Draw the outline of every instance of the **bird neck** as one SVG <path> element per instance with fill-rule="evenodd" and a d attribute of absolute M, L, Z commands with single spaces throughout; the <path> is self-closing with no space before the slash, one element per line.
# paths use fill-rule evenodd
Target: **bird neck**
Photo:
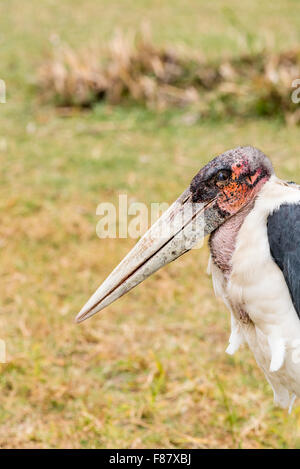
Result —
<path fill-rule="evenodd" d="M 214 262 L 224 274 L 226 276 L 230 275 L 232 266 L 231 261 L 235 249 L 237 237 L 240 229 L 243 224 L 245 219 L 252 209 L 254 205 L 255 201 L 252 201 L 231 218 L 230 218 L 210 235 L 209 244 L 212 257 Z"/>

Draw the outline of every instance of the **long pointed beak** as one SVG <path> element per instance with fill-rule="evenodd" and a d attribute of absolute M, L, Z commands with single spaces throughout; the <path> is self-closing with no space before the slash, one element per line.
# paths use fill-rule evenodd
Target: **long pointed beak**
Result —
<path fill-rule="evenodd" d="M 206 204 L 192 202 L 192 193 L 188 188 L 170 207 L 147 232 L 98 289 L 80 311 L 76 318 L 76 322 L 81 322 L 95 314 L 125 294 L 163 266 L 171 262 L 196 246 L 208 234 L 217 228 L 224 220 L 221 213 L 216 207 L 216 198 Z"/>

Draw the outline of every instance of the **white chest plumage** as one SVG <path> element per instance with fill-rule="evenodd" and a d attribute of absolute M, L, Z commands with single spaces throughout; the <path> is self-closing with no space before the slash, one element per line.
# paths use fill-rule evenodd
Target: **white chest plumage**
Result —
<path fill-rule="evenodd" d="M 300 321 L 293 305 L 283 274 L 272 258 L 270 251 L 267 232 L 267 221 L 269 216 L 284 203 L 300 203 L 300 191 L 273 176 L 262 189 L 255 203 L 254 207 L 248 215 L 239 231 L 231 261 L 231 272 L 227 279 L 211 258 L 208 270 L 212 273 L 213 283 L 216 295 L 222 298 L 231 313 L 231 324 L 232 330 L 227 353 L 233 354 L 245 341 L 254 354 L 256 360 L 274 390 L 274 401 L 283 408 L 292 407 L 296 395 L 300 397 Z"/>

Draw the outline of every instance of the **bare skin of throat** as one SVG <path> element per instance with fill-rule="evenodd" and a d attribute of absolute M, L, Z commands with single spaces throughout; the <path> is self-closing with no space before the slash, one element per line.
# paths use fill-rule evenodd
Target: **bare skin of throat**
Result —
<path fill-rule="evenodd" d="M 230 274 L 232 266 L 231 265 L 232 256 L 234 252 L 238 233 L 245 219 L 252 209 L 254 204 L 254 201 L 245 207 L 237 214 L 233 217 L 227 220 L 227 221 L 211 234 L 209 241 L 210 250 L 214 262 L 224 274 L 227 279 Z"/>
<path fill-rule="evenodd" d="M 211 254 L 214 262 L 223 273 L 226 279 L 228 279 L 230 275 L 232 267 L 231 261 L 235 249 L 237 237 L 240 229 L 245 219 L 252 209 L 254 205 L 254 201 L 245 207 L 236 215 L 228 220 L 215 231 L 210 236 L 209 242 Z M 239 312 L 239 320 L 245 324 L 247 324 L 251 321 L 247 313 L 242 308 Z"/>

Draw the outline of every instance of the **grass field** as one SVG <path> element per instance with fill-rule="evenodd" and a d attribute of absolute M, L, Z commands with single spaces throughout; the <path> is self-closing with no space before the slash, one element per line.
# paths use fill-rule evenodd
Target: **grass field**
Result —
<path fill-rule="evenodd" d="M 108 107 L 102 104 L 89 111 L 75 111 L 68 117 L 40 100 L 35 85 L 36 71 L 57 37 L 76 47 L 108 41 L 117 27 L 125 31 L 136 31 L 144 19 L 150 23 L 155 42 L 184 45 L 207 56 L 233 55 L 251 48 L 267 47 L 281 51 L 295 46 L 300 40 L 300 4 L 295 0 L 279 0 L 275 3 L 231 0 L 226 2 L 189 1 L 127 0 L 51 0 L 12 1 L 0 4 L 1 77 L 7 84 L 7 104 L 0 104 L 0 253 L 1 297 L 0 336 L 7 343 L 8 363 L 0 366 L 0 447 L 45 448 L 146 448 L 273 448 L 300 447 L 300 401 L 291 416 L 272 405 L 272 393 L 249 351 L 244 348 L 232 358 L 224 354 L 229 336 L 229 316 L 224 306 L 215 299 L 210 280 L 206 274 L 207 248 L 191 253 L 164 269 L 99 315 L 81 325 L 74 325 L 74 317 L 93 291 L 134 244 L 133 240 L 98 240 L 95 231 L 97 222 L 96 207 L 100 201 L 115 202 L 119 193 L 127 192 L 131 199 L 147 202 L 171 202 L 181 193 L 197 170 L 213 156 L 239 144 L 253 144 L 269 154 L 280 177 L 300 181 L 299 128 L 286 126 L 281 120 L 245 120 L 207 121 L 188 126 L 187 110 L 158 113 L 137 107 Z"/>

